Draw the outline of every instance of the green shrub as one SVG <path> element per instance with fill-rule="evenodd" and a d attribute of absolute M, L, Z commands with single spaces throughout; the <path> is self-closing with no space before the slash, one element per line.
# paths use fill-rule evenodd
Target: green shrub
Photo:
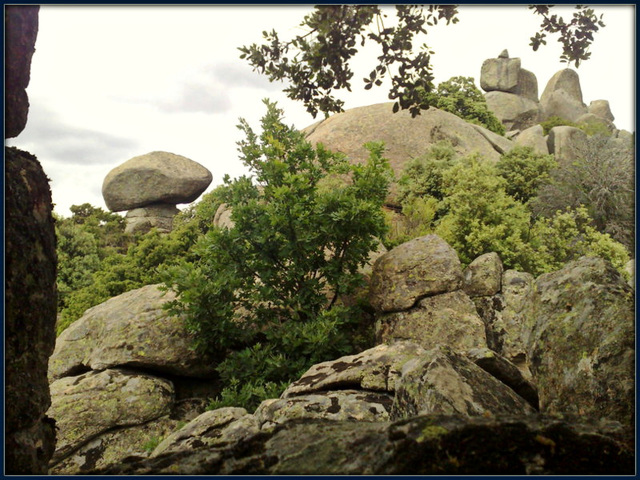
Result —
<path fill-rule="evenodd" d="M 525 204 L 532 198 L 537 195 L 539 187 L 550 179 L 549 172 L 558 166 L 553 155 L 546 155 L 536 154 L 531 147 L 517 146 L 507 153 L 503 154 L 496 165 L 497 171 L 500 176 L 506 180 L 505 191 L 517 200 Z"/>
<path fill-rule="evenodd" d="M 232 180 L 226 177 L 222 200 L 232 208 L 233 228 L 210 229 L 197 245 L 196 259 L 169 270 L 166 283 L 181 295 L 170 306 L 171 312 L 185 316 L 187 329 L 195 335 L 196 347 L 221 359 L 218 369 L 226 389 L 218 402 L 241 402 L 241 406 L 252 409 L 267 395 L 274 395 L 282 385 L 296 378 L 313 364 L 355 352 L 353 331 L 360 315 L 357 308 L 341 305 L 339 300 L 363 284 L 359 270 L 386 231 L 382 206 L 386 197 L 391 173 L 387 160 L 381 158 L 382 144 L 369 144 L 370 157 L 365 165 L 351 165 L 341 156 L 306 142 L 303 135 L 282 123 L 280 110 L 266 100 L 267 113 L 262 120 L 262 133 L 258 136 L 243 119 L 239 127 L 247 138 L 240 143 L 241 159 L 252 175 Z M 326 188 L 321 180 L 333 176 L 349 179 Z"/>
<path fill-rule="evenodd" d="M 422 94 L 429 105 L 454 114 L 465 120 L 482 126 L 499 135 L 505 135 L 505 127 L 487 106 L 485 98 L 481 91 L 475 86 L 473 78 L 457 76 L 439 84 L 437 88 L 431 92 Z"/>

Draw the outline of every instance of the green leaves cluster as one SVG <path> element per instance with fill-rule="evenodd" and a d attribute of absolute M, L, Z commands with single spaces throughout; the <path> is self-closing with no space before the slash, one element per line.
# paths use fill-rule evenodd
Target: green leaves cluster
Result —
<path fill-rule="evenodd" d="M 600 216 L 591 213 L 594 204 L 609 205 L 609 215 L 613 215 L 611 199 L 619 198 L 619 210 L 632 207 L 633 199 L 628 196 L 628 175 L 620 183 L 609 174 L 605 178 L 606 164 L 600 173 L 583 171 L 591 161 L 583 160 L 567 171 L 567 167 L 558 167 L 552 156 L 535 154 L 530 147 L 516 147 L 494 164 L 477 155 L 457 159 L 451 145 L 438 144 L 426 155 L 409 164 L 399 182 L 399 196 L 402 206 L 403 216 L 388 242 L 391 246 L 417 236 L 433 233 L 440 235 L 456 250 L 463 264 L 467 264 L 483 253 L 498 252 L 506 267 L 538 275 L 560 268 L 565 263 L 582 255 L 599 255 L 609 259 L 620 271 L 629 257 L 625 247 L 613 239 L 599 222 Z M 603 190 L 588 189 L 586 178 L 600 184 Z M 601 145 L 593 150 L 612 154 L 616 150 Z M 610 202 L 598 201 L 599 196 L 605 196 Z M 553 195 L 557 201 L 550 203 L 546 200 Z M 543 211 L 539 208 L 541 204 L 549 206 Z M 583 172 L 580 180 L 577 172 Z"/>
<path fill-rule="evenodd" d="M 166 283 L 181 295 L 171 306 L 172 311 L 185 316 L 187 328 L 195 334 L 198 348 L 222 359 L 218 369 L 226 389 L 220 401 L 231 398 L 253 409 L 264 398 L 254 390 L 259 387 L 271 393 L 301 374 L 313 364 L 353 352 L 355 332 L 361 314 L 356 307 L 346 307 L 339 299 L 353 293 L 363 282 L 359 273 L 386 230 L 382 209 L 389 183 L 390 169 L 379 144 L 369 144 L 370 157 L 366 164 L 350 165 L 342 156 L 306 142 L 302 134 L 282 123 L 280 110 L 266 100 L 267 113 L 262 120 L 262 131 L 259 135 L 243 120 L 239 126 L 247 138 L 238 144 L 242 160 L 252 174 L 232 180 L 226 177 L 222 198 L 232 209 L 233 228 L 211 229 L 196 246 L 197 260 L 184 263 L 170 270 Z"/>
<path fill-rule="evenodd" d="M 505 127 L 495 115 L 489 109 L 483 94 L 476 86 L 472 77 L 467 77 L 457 76 L 449 79 L 448 81 L 440 83 L 436 89 L 430 92 L 424 92 L 423 97 L 426 104 L 454 114 L 465 120 L 482 126 L 499 135 L 505 135 Z"/>
<path fill-rule="evenodd" d="M 57 284 L 59 293 L 57 334 L 59 334 L 82 315 L 87 309 L 125 292 L 150 284 L 162 282 L 161 272 L 166 266 L 175 264 L 185 258 L 191 258 L 196 239 L 211 228 L 216 210 L 220 203 L 218 191 L 214 191 L 202 197 L 200 202 L 177 215 L 174 220 L 174 230 L 169 234 L 162 234 L 155 230 L 143 235 L 132 236 L 124 233 L 124 218 L 88 204 L 70 207 L 73 214 L 70 218 L 58 218 L 56 222 L 58 266 Z"/>
<path fill-rule="evenodd" d="M 603 20 L 603 15 L 597 16 L 592 8 L 577 4 L 572 19 L 568 22 L 556 15 L 551 15 L 551 5 L 532 5 L 528 7 L 542 17 L 540 30 L 535 36 L 531 37 L 531 45 L 534 51 L 538 50 L 541 45 L 546 45 L 546 33 L 559 34 L 558 41 L 562 44 L 563 50 L 559 61 L 570 64 L 574 63 L 577 69 L 581 62 L 590 58 L 591 54 L 588 50 L 594 39 L 594 34 L 601 28 L 605 27 Z"/>
<path fill-rule="evenodd" d="M 241 55 L 259 73 L 267 75 L 270 81 L 287 81 L 288 85 L 283 90 L 289 98 L 303 102 L 309 113 L 315 117 L 320 110 L 326 115 L 342 111 L 344 102 L 336 97 L 336 92 L 342 89 L 351 90 L 351 82 L 354 75 L 350 63 L 359 50 L 372 42 L 381 48 L 375 65 L 363 79 L 365 89 L 381 86 L 385 77 L 390 79 L 389 99 L 394 100 L 393 112 L 408 109 L 414 117 L 430 106 L 429 99 L 422 94 L 433 91 L 433 78 L 431 56 L 435 53 L 425 44 L 417 45 L 418 37 L 427 33 L 427 28 L 443 20 L 447 24 L 458 22 L 457 5 L 395 5 L 396 22 L 389 22 L 379 5 L 320 5 L 300 23 L 307 32 L 288 41 L 282 41 L 276 31 L 263 31 L 264 43 L 240 47 Z M 590 56 L 588 49 L 592 42 L 594 33 L 604 25 L 591 9 L 579 6 L 572 20 L 567 23 L 560 17 L 550 14 L 552 6 L 531 6 L 535 13 L 543 17 L 539 32 L 530 40 L 534 51 L 546 42 L 546 34 L 559 34 L 558 40 L 563 46 L 562 61 L 578 65 Z"/>

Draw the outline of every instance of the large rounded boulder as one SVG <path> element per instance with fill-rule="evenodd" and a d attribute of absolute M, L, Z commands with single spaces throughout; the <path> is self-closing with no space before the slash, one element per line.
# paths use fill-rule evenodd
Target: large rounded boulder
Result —
<path fill-rule="evenodd" d="M 485 137 L 470 124 L 453 114 L 434 108 L 430 108 L 414 118 L 405 109 L 393 114 L 392 103 L 388 102 L 355 108 L 339 113 L 303 129 L 308 141 L 314 144 L 321 143 L 331 150 L 342 152 L 352 161 L 358 163 L 364 162 L 370 154 L 363 144 L 374 141 L 383 141 L 385 145 L 385 157 L 390 160 L 390 164 L 396 175 L 400 174 L 406 162 L 427 152 L 433 144 L 443 140 L 449 140 L 457 154 L 464 155 L 476 152 L 493 161 L 499 161 L 500 154 Z"/>
<path fill-rule="evenodd" d="M 132 158 L 110 171 L 105 178 L 102 188 L 103 197 L 108 208 L 113 212 L 124 211 L 146 206 L 152 204 L 177 204 L 190 203 L 196 200 L 212 182 L 212 175 L 210 171 L 198 163 L 182 156 L 166 152 L 156 151 Z"/>

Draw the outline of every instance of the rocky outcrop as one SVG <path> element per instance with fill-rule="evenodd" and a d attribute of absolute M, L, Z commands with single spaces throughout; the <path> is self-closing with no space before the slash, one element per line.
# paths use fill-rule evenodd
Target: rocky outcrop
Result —
<path fill-rule="evenodd" d="M 188 417 L 176 415 L 173 400 L 154 402 L 164 406 L 156 419 L 141 424 L 134 411 L 126 428 L 113 426 L 73 444 L 66 442 L 52 473 L 127 474 L 276 474 L 332 473 L 347 450 L 350 461 L 339 473 L 459 473 L 508 472 L 577 474 L 582 471 L 630 471 L 625 459 L 633 457 L 633 301 L 632 290 L 606 261 L 586 257 L 560 271 L 534 279 L 531 275 L 504 268 L 495 252 L 476 258 L 463 273 L 454 251 L 438 237 L 431 235 L 404 244 L 382 255 L 373 265 L 372 279 L 376 279 L 378 345 L 363 352 L 314 365 L 277 398 L 264 400 L 252 414 L 241 408 L 223 408 Z M 128 371 L 118 367 L 55 380 L 54 403 L 62 402 L 86 381 L 125 374 L 133 378 L 138 374 L 173 389 L 175 398 L 181 397 L 178 377 L 162 378 L 147 366 L 145 372 Z M 113 404 L 123 405 L 122 395 L 130 395 L 124 381 L 102 381 L 96 391 L 109 390 L 104 399 L 87 402 L 96 405 L 89 415 L 96 415 L 104 401 L 107 421 Z M 505 450 L 486 449 L 486 471 L 479 467 L 473 445 L 504 441 L 486 435 L 505 435 L 513 440 Z M 424 442 L 435 442 L 415 458 L 432 459 L 439 448 L 447 448 L 447 457 L 420 470 L 412 459 L 412 447 L 421 449 Z M 421 419 L 428 419 L 417 436 L 420 446 L 395 447 Z M 578 441 L 591 447 L 589 456 L 558 458 Z M 162 440 L 153 452 L 139 452 L 143 434 Z M 363 458 L 362 446 L 378 445 L 377 455 L 391 455 L 377 467 L 378 458 Z M 63 428 L 60 435 L 72 439 L 69 428 Z M 124 440 L 130 431 L 138 446 Z M 400 296 L 389 284 L 403 286 Z M 395 303 L 384 303 L 383 296 L 393 297 Z M 510 455 L 521 447 L 517 462 Z M 599 463 L 590 463 L 594 455 L 600 455 Z M 150 308 L 152 318 L 162 315 Z M 607 456 L 615 449 L 615 461 Z M 176 420 L 189 421 L 181 427 Z"/>
<path fill-rule="evenodd" d="M 547 141 L 548 148 L 550 153 L 554 154 L 555 158 L 559 165 L 563 164 L 568 165 L 581 158 L 581 150 L 584 149 L 587 141 L 587 135 L 579 128 L 568 126 L 558 126 L 552 128 L 549 133 Z"/>
<path fill-rule="evenodd" d="M 51 195 L 48 179 L 36 157 L 28 152 L 5 147 L 5 208 L 4 237 L 5 241 L 4 364 L 5 412 L 4 423 L 4 473 L 10 475 L 44 475 L 55 447 L 54 421 L 45 415 L 50 403 L 47 375 L 47 361 L 54 347 L 57 299 L 56 286 L 56 244 Z M 18 136 L 26 126 L 29 106 L 26 90 L 30 80 L 31 63 L 37 37 L 39 5 L 6 5 L 4 9 L 5 17 L 5 54 L 4 113 L 5 139 Z"/>
<path fill-rule="evenodd" d="M 53 420 L 45 415 L 50 403 L 47 375 L 48 359 L 54 349 L 57 299 L 56 290 L 56 243 L 51 196 L 48 180 L 36 157 L 26 152 L 11 147 L 5 149 L 5 310 L 4 318 L 5 402 L 5 472 L 9 474 L 45 474 L 54 449 L 55 435 Z"/>
<path fill-rule="evenodd" d="M 57 475 L 76 475 L 117 464 L 123 459 L 130 456 L 147 457 L 160 440 L 169 436 L 184 423 L 174 419 L 172 415 L 165 415 L 152 421 L 138 425 L 125 427 L 117 427 L 99 435 L 81 446 L 71 454 L 58 463 L 51 469 L 51 473 Z"/>
<path fill-rule="evenodd" d="M 392 423 L 330 422 L 319 420 L 291 421 L 223 448 L 200 448 L 188 451 L 179 451 L 147 459 L 131 457 L 107 469 L 91 472 L 104 475 L 180 474 L 201 475 L 347 475 L 351 474 L 380 475 L 523 475 L 527 474 L 590 475 L 633 474 L 635 462 L 631 429 L 623 427 L 617 423 L 571 416 L 561 418 L 545 415 L 478 417 L 450 415 L 425 415 Z"/>
<path fill-rule="evenodd" d="M 487 59 L 482 63 L 480 78 L 480 85 L 483 90 L 488 91 L 515 92 L 518 85 L 519 76 L 521 67 L 521 60 L 518 58 L 509 58 L 505 49 L 498 58 Z"/>
<path fill-rule="evenodd" d="M 546 155 L 550 153 L 549 148 L 547 144 L 547 140 L 544 135 L 544 130 L 542 126 L 538 124 L 524 130 L 519 134 L 515 140 L 515 143 L 520 146 L 529 147 L 533 149 L 535 153 L 542 155 Z"/>
<path fill-rule="evenodd" d="M 201 165 L 185 157 L 171 153 L 157 151 L 132 158 L 110 171 L 104 179 L 102 190 L 103 197 L 108 208 L 113 212 L 130 210 L 127 216 L 127 231 L 131 233 L 139 232 L 144 233 L 154 227 L 166 232 L 171 230 L 173 217 L 178 211 L 175 204 L 190 203 L 196 200 L 212 182 L 212 173 Z"/>
<path fill-rule="evenodd" d="M 60 425 L 59 440 L 51 467 L 54 474 L 76 474 L 114 463 L 131 454 L 144 455 L 143 444 L 169 436 L 181 422 L 188 421 L 204 411 L 208 399 L 219 393 L 215 361 L 192 350 L 192 336 L 186 332 L 182 318 L 171 316 L 162 307 L 175 298 L 174 292 L 161 292 L 156 285 L 150 285 L 120 295 L 90 309 L 59 336 L 49 363 L 49 376 L 51 381 L 52 405 L 48 413 Z M 154 409 L 142 415 L 139 410 L 146 403 Z M 82 424 L 91 424 L 91 428 L 81 429 Z"/>
<path fill-rule="evenodd" d="M 26 125 L 29 107 L 29 102 L 26 90 L 30 81 L 31 63 L 34 52 L 38 29 L 38 21 L 39 5 L 6 5 L 5 10 L 5 91 L 4 95 L 5 103 L 5 138 L 15 138 L 22 132 Z"/>
<path fill-rule="evenodd" d="M 463 289 L 468 295 L 473 296 L 495 295 L 501 291 L 502 284 L 503 266 L 502 261 L 496 252 L 491 252 L 480 256 L 471 262 L 463 272 Z"/>
<path fill-rule="evenodd" d="M 488 107 L 503 124 L 507 130 L 522 130 L 534 125 L 540 121 L 541 112 L 540 105 L 529 98 L 516 94 L 498 91 L 493 91 L 485 94 L 485 99 Z"/>
<path fill-rule="evenodd" d="M 376 322 L 376 341 L 381 342 L 389 342 L 397 340 L 410 340 L 416 342 L 424 348 L 432 348 L 440 344 L 449 346 L 459 351 L 486 346 L 485 326 L 470 298 L 461 289 L 452 292 L 426 297 L 421 300 L 412 308 L 405 311 L 378 314 Z"/>
<path fill-rule="evenodd" d="M 615 118 L 611 112 L 609 102 L 606 100 L 594 100 L 589 104 L 588 108 L 588 112 L 606 120 L 610 122 L 614 122 Z"/>
<path fill-rule="evenodd" d="M 541 411 L 552 413 L 574 413 L 597 418 L 606 417 L 632 426 L 634 419 L 634 377 L 635 367 L 634 292 L 616 270 L 605 260 L 595 257 L 583 257 L 558 271 L 540 276 L 535 283 L 533 328 L 528 343 L 528 354 L 533 375 L 540 394 Z"/>
<path fill-rule="evenodd" d="M 404 419 L 423 414 L 440 414 L 476 416 L 504 414 L 529 414 L 534 412 L 533 408 L 521 397 L 499 380 L 478 366 L 474 362 L 454 353 L 449 347 L 439 346 L 430 350 L 420 357 L 406 364 L 403 368 L 402 375 L 396 386 L 396 392 L 391 414 L 393 420 Z"/>
<path fill-rule="evenodd" d="M 183 427 L 175 431 L 165 438 L 152 452 L 150 456 L 155 457 L 166 453 L 194 449 L 205 446 L 210 447 L 220 447 L 234 444 L 243 439 L 249 438 L 260 432 L 259 421 L 254 415 L 250 415 L 244 408 L 227 407 L 205 412 L 194 419 Z"/>
<path fill-rule="evenodd" d="M 53 381 L 86 369 L 99 370 L 116 367 L 129 367 L 160 373 L 190 377 L 210 378 L 215 376 L 215 366 L 192 349 L 193 339 L 185 330 L 182 318 L 170 315 L 163 309 L 165 304 L 175 299 L 173 291 L 162 292 L 157 285 L 149 285 L 114 297 L 86 311 L 84 315 L 61 333 L 56 342 L 55 349 L 49 363 L 49 375 Z"/>

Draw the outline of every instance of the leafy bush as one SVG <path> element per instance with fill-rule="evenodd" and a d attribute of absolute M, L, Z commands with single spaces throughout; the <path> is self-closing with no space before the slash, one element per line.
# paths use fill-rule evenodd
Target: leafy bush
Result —
<path fill-rule="evenodd" d="M 159 233 L 155 228 L 146 234 L 128 237 L 129 247 L 123 254 L 110 247 L 101 249 L 96 246 L 97 253 L 91 254 L 86 248 L 70 258 L 71 247 L 64 233 L 70 230 L 81 232 L 74 241 L 78 243 L 81 239 L 89 245 L 96 245 L 98 238 L 106 238 L 102 228 L 109 228 L 108 224 L 90 223 L 91 229 L 86 228 L 87 223 L 79 223 L 65 219 L 60 223 L 59 248 L 58 285 L 63 294 L 59 303 L 59 319 L 57 327 L 58 334 L 83 315 L 86 310 L 107 300 L 112 297 L 140 287 L 162 281 L 161 271 L 168 265 L 173 265 L 184 259 L 195 258 L 192 249 L 196 242 L 197 238 L 213 226 L 213 217 L 220 202 L 216 199 L 219 192 L 215 190 L 209 194 L 204 196 L 198 204 L 177 215 L 174 220 L 174 229 L 168 234 Z M 85 204 L 81 211 L 97 211 L 101 210 Z"/>
<path fill-rule="evenodd" d="M 499 135 L 505 135 L 505 127 L 487 106 L 486 101 L 481 91 L 475 86 L 473 78 L 457 76 L 439 84 L 436 89 L 428 93 L 423 93 L 423 96 L 429 105 L 454 114 L 465 120 L 482 126 Z"/>
<path fill-rule="evenodd" d="M 446 196 L 443 201 L 447 208 L 447 213 L 438 224 L 435 231 L 456 250 L 462 263 L 467 264 L 483 253 L 497 252 L 508 267 L 530 272 L 535 267 L 531 264 L 535 259 L 527 242 L 530 223 L 530 214 L 525 206 L 506 193 L 507 180 L 497 175 L 495 166 L 476 154 L 465 158 L 444 173 L 444 183 Z"/>
<path fill-rule="evenodd" d="M 592 221 L 586 208 L 580 206 L 576 209 L 568 208 L 563 211 L 558 211 L 550 218 L 544 218 L 537 221 L 533 228 L 533 240 L 536 245 L 536 252 L 544 266 L 544 272 L 552 271 L 562 268 L 568 261 L 576 259 L 582 256 L 598 256 L 609 260 L 621 273 L 625 274 L 625 265 L 629 260 L 629 256 L 624 246 L 614 240 L 607 234 L 597 231 L 592 225 Z"/>
<path fill-rule="evenodd" d="M 357 308 L 341 305 L 339 299 L 363 283 L 359 271 L 386 230 L 382 208 L 388 190 L 390 171 L 387 160 L 381 158 L 382 144 L 369 144 L 370 157 L 365 165 L 351 165 L 342 157 L 305 141 L 303 135 L 282 123 L 280 110 L 266 100 L 267 110 L 259 137 L 243 119 L 239 126 L 247 138 L 239 143 L 242 161 L 250 170 L 252 177 L 226 178 L 222 198 L 232 209 L 233 228 L 212 229 L 198 243 L 196 261 L 185 262 L 169 271 L 167 284 L 181 295 L 171 306 L 172 312 L 184 315 L 187 328 L 195 334 L 197 347 L 223 359 L 218 368 L 226 390 L 219 402 L 238 401 L 249 410 L 314 364 L 354 352 L 353 335 L 359 316 Z M 337 176 L 343 178 L 343 182 L 334 182 L 331 189 L 324 187 L 322 180 Z"/>
<path fill-rule="evenodd" d="M 628 256 L 624 251 L 624 246 L 610 237 L 591 215 L 591 210 L 580 206 L 580 202 L 569 202 L 575 195 L 557 191 L 553 194 L 556 201 L 544 205 L 548 210 L 538 211 L 543 195 L 552 195 L 548 189 L 563 185 L 565 189 L 583 191 L 582 181 L 573 170 L 575 166 L 552 169 L 555 162 L 551 156 L 536 155 L 528 148 L 517 148 L 505 155 L 494 165 L 476 154 L 437 165 L 441 168 L 415 168 L 420 162 L 408 165 L 402 177 L 404 181 L 402 195 L 404 201 L 401 219 L 394 220 L 395 230 L 386 243 L 395 246 L 394 242 L 404 241 L 429 233 L 437 233 L 456 250 L 463 264 L 468 264 L 479 255 L 490 252 L 498 252 L 506 267 L 528 272 L 537 275 L 558 269 L 568 261 L 583 255 L 598 255 L 610 260 L 621 272 Z M 600 171 L 587 174 L 581 171 L 586 178 L 601 185 L 608 184 L 599 195 L 605 196 L 612 195 L 611 179 L 603 183 L 599 178 L 613 176 L 622 184 L 629 186 L 628 157 L 625 164 L 612 148 L 606 151 L 602 145 L 593 151 L 609 152 L 593 158 L 595 170 L 596 157 L 603 159 Z M 573 174 L 559 183 L 543 183 L 559 176 L 568 168 Z M 630 202 L 619 197 L 617 208 L 621 210 Z M 618 160 L 609 165 L 606 155 Z M 613 207 L 610 203 L 602 201 L 598 205 Z M 615 217 L 614 211 L 609 209 L 610 221 Z M 608 169 L 618 168 L 615 174 Z M 436 193 L 438 198 L 429 194 Z"/>
<path fill-rule="evenodd" d="M 522 203 L 526 203 L 537 194 L 539 187 L 550 179 L 549 172 L 558 165 L 553 155 L 546 155 L 536 154 L 531 147 L 517 146 L 502 156 L 496 166 L 499 175 L 507 181 L 505 188 L 506 193 L 510 195 Z"/>

